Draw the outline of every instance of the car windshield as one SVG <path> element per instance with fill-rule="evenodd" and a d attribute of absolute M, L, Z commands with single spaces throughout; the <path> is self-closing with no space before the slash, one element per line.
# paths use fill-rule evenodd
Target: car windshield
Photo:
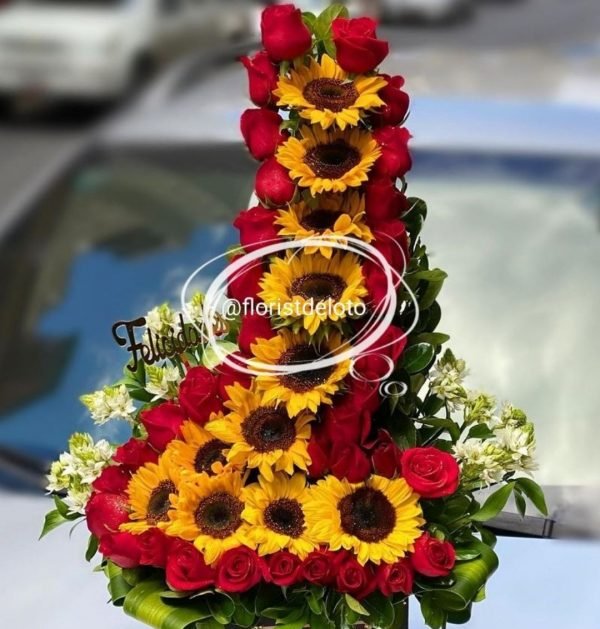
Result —
<path fill-rule="evenodd" d="M 1 266 L 12 271 L 0 285 L 0 448 L 49 460 L 62 450 L 71 431 L 82 430 L 117 440 L 127 428 L 115 422 L 103 427 L 93 427 L 77 397 L 117 379 L 127 356 L 111 339 L 113 322 L 140 316 L 153 306 L 168 300 L 177 305 L 182 282 L 201 264 L 237 242 L 231 219 L 249 201 L 254 166 L 238 144 L 172 150 L 123 151 L 87 158 L 70 175 L 52 187 L 0 247 Z M 427 199 L 430 212 L 425 234 L 433 263 L 450 274 L 440 299 L 444 311 L 440 331 L 450 334 L 452 349 L 472 366 L 471 386 L 494 392 L 527 411 L 538 429 L 539 482 L 561 488 L 600 484 L 600 460 L 596 455 L 596 428 L 600 389 L 596 384 L 596 314 L 600 306 L 600 286 L 596 277 L 600 262 L 600 198 L 598 185 L 599 159 L 590 159 L 417 151 L 409 192 Z"/>

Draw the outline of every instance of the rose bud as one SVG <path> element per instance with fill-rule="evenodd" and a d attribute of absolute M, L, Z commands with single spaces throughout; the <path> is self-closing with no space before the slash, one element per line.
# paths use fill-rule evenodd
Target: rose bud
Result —
<path fill-rule="evenodd" d="M 113 459 L 122 466 L 133 472 L 146 463 L 157 463 L 158 459 L 158 453 L 149 445 L 148 441 L 141 439 L 131 438 L 117 449 Z"/>
<path fill-rule="evenodd" d="M 419 494 L 424 498 L 431 499 L 440 498 L 454 494 L 458 488 L 460 472 L 459 465 L 452 455 L 434 447 L 415 447 L 404 451 L 401 458 L 402 474 L 408 484 Z"/>
<path fill-rule="evenodd" d="M 376 575 L 377 585 L 383 595 L 388 598 L 397 593 L 408 595 L 412 594 L 414 581 L 414 572 L 409 559 L 405 558 L 393 564 L 385 564 L 383 563 L 378 566 Z"/>
<path fill-rule="evenodd" d="M 186 591 L 201 590 L 214 585 L 215 575 L 215 571 L 206 564 L 202 554 L 195 548 L 193 544 L 177 538 L 171 545 L 167 558 L 166 569 L 166 580 L 168 584 L 172 589 L 180 591 Z"/>
<path fill-rule="evenodd" d="M 380 97 L 386 104 L 378 110 L 372 117 L 373 123 L 377 126 L 395 126 L 404 122 L 409 106 L 409 95 L 401 89 L 405 82 L 403 76 L 393 76 L 382 74 L 383 78 L 387 81 L 387 86 L 378 92 Z"/>
<path fill-rule="evenodd" d="M 240 242 L 245 251 L 249 253 L 266 245 L 272 244 L 281 240 L 274 222 L 277 217 L 277 212 L 259 205 L 240 212 L 232 224 L 240 231 Z"/>
<path fill-rule="evenodd" d="M 333 444 L 330 458 L 331 462 L 330 467 L 332 473 L 340 480 L 345 479 L 352 483 L 358 483 L 363 481 L 371 474 L 371 464 L 365 452 L 356 443 L 345 443 L 337 441 Z"/>
<path fill-rule="evenodd" d="M 121 494 L 125 492 L 131 478 L 131 474 L 129 470 L 121 466 L 109 466 L 104 469 L 96 480 L 91 484 L 95 492 Z"/>
<path fill-rule="evenodd" d="M 287 551 L 280 551 L 268 556 L 268 565 L 263 566 L 264 572 L 263 576 L 266 582 L 270 582 L 280 587 L 287 587 L 298 583 L 302 578 L 302 562 L 297 556 Z"/>
<path fill-rule="evenodd" d="M 242 114 L 240 123 L 242 135 L 247 146 L 252 156 L 257 160 L 262 161 L 269 157 L 273 156 L 279 144 L 284 141 L 286 136 L 280 130 L 280 126 L 283 122 L 281 116 L 276 112 L 271 109 L 248 109 Z"/>
<path fill-rule="evenodd" d="M 160 452 L 164 451 L 169 443 L 179 434 L 179 430 L 182 424 L 187 418 L 186 414 L 180 406 L 174 403 L 166 402 L 155 407 L 145 410 L 140 413 L 140 419 L 148 434 L 148 441 L 151 446 Z"/>
<path fill-rule="evenodd" d="M 221 557 L 217 565 L 216 586 L 225 592 L 237 593 L 247 591 L 256 585 L 261 581 L 263 570 L 263 561 L 257 556 L 256 552 L 244 546 L 226 551 Z"/>
<path fill-rule="evenodd" d="M 99 541 L 99 552 L 107 559 L 124 569 L 140 567 L 141 551 L 139 540 L 139 536 L 123 532 L 106 535 Z"/>
<path fill-rule="evenodd" d="M 274 98 L 272 93 L 277 87 L 279 74 L 278 69 L 272 62 L 268 55 L 265 51 L 261 51 L 251 58 L 246 56 L 240 58 L 248 73 L 250 98 L 257 106 L 262 107 L 268 106 Z"/>
<path fill-rule="evenodd" d="M 377 438 L 371 446 L 371 459 L 374 473 L 387 478 L 393 478 L 399 474 L 401 469 L 401 452 L 387 431 L 380 429 Z"/>
<path fill-rule="evenodd" d="M 255 186 L 256 194 L 263 202 L 277 206 L 283 206 L 290 202 L 294 197 L 296 189 L 296 185 L 290 177 L 287 169 L 279 163 L 275 157 L 270 157 L 262 163 L 257 172 Z"/>
<path fill-rule="evenodd" d="M 252 312 L 242 316 L 240 329 L 238 337 L 238 345 L 244 354 L 252 355 L 251 347 L 259 338 L 267 340 L 275 336 L 276 332 L 272 329 L 270 319 L 262 314 Z"/>
<path fill-rule="evenodd" d="M 377 229 L 381 224 L 397 219 L 402 213 L 408 209 L 408 203 L 404 194 L 398 189 L 390 178 L 385 177 L 371 179 L 365 186 L 365 208 L 368 225 L 373 229 Z"/>
<path fill-rule="evenodd" d="M 367 17 L 352 19 L 336 18 L 332 24 L 333 40 L 336 47 L 336 58 L 339 65 L 348 72 L 362 74 L 374 70 L 385 58 L 389 52 L 388 42 L 377 39 L 376 31 L 377 21 Z"/>
<path fill-rule="evenodd" d="M 212 413 L 216 413 L 222 410 L 222 403 L 218 395 L 218 384 L 217 377 L 209 370 L 203 366 L 189 368 L 185 377 L 180 384 L 179 389 L 179 401 L 182 408 L 189 418 L 203 426 L 209 419 Z"/>
<path fill-rule="evenodd" d="M 394 127 L 386 126 L 378 129 L 374 131 L 373 136 L 381 148 L 382 153 L 375 163 L 373 170 L 374 174 L 387 177 L 394 179 L 402 176 L 412 168 L 412 161 L 408 147 L 408 142 L 411 136 L 408 130 L 403 127 Z"/>
<path fill-rule="evenodd" d="M 334 554 L 329 551 L 319 550 L 315 550 L 308 555 L 304 561 L 302 568 L 302 576 L 309 582 L 317 585 L 326 586 L 330 585 L 335 581 L 335 576 L 333 568 L 333 561 Z"/>
<path fill-rule="evenodd" d="M 151 528 L 138 536 L 141 555 L 139 564 L 164 569 L 166 565 L 169 548 L 169 539 L 159 528 Z"/>
<path fill-rule="evenodd" d="M 262 278 L 264 270 L 260 260 L 254 260 L 243 265 L 235 272 L 230 271 L 228 278 L 228 294 L 230 298 L 242 304 L 246 299 L 253 300 L 258 300 L 257 296 L 261 289 L 259 283 Z M 239 254 L 231 261 L 233 262 L 237 260 L 245 254 Z"/>
<path fill-rule="evenodd" d="M 377 586 L 372 567 L 369 565 L 362 566 L 352 554 L 344 552 L 337 554 L 335 561 L 334 559 L 336 576 L 336 588 L 339 592 L 348 593 L 359 600 L 363 599 L 374 591 Z"/>
<path fill-rule="evenodd" d="M 269 6 L 262 11 L 261 25 L 262 43 L 270 57 L 275 61 L 291 60 L 307 52 L 312 47 L 312 36 L 310 31 L 304 23 L 301 11 L 291 4 Z"/>
<path fill-rule="evenodd" d="M 118 532 L 120 525 L 129 521 L 129 508 L 127 498 L 123 495 L 108 493 L 97 493 L 92 495 L 86 506 L 86 520 L 88 528 L 95 537 L 100 539 L 109 534 Z"/>
<path fill-rule="evenodd" d="M 227 392 L 227 387 L 232 386 L 236 383 L 238 383 L 245 388 L 250 388 L 252 383 L 251 376 L 240 371 L 234 367 L 224 363 L 222 363 L 215 368 L 218 381 L 219 395 L 222 400 L 228 400 L 229 396 Z M 236 365 L 242 357 L 238 351 L 229 355 L 228 358 L 236 362 Z M 242 364 L 240 361 L 240 367 Z"/>
<path fill-rule="evenodd" d="M 411 558 L 412 565 L 416 572 L 429 577 L 440 577 L 447 576 L 454 566 L 456 558 L 455 550 L 453 546 L 450 542 L 438 540 L 427 533 L 424 533 L 415 543 L 414 552 Z"/>

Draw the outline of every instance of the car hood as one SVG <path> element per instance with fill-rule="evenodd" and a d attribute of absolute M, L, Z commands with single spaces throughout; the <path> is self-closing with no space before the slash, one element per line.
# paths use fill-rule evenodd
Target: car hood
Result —
<path fill-rule="evenodd" d="M 37 6 L 17 5 L 6 9 L 0 13 L 0 38 L 9 38 L 39 41 L 49 40 L 67 44 L 72 43 L 94 43 L 123 30 L 129 23 L 131 16 L 126 10 L 71 7 L 43 7 Z"/>

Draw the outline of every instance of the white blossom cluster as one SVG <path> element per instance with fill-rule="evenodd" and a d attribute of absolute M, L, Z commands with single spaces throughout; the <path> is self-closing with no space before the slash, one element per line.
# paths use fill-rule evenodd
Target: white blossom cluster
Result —
<path fill-rule="evenodd" d="M 61 454 L 58 460 L 52 463 L 47 479 L 47 491 L 51 493 L 64 491 L 68 492 L 64 501 L 68 505 L 70 513 L 76 513 L 83 514 L 87 503 L 92 493 L 91 485 L 98 477 L 114 455 L 115 449 L 105 440 L 99 440 L 96 444 L 88 433 L 74 433 L 69 440 L 69 451 Z"/>
<path fill-rule="evenodd" d="M 115 386 L 107 386 L 102 389 L 80 397 L 81 402 L 86 406 L 89 411 L 94 422 L 98 425 L 102 425 L 112 419 L 117 418 L 123 419 L 131 421 L 136 411 L 133 401 L 125 385 L 117 385 Z"/>
<path fill-rule="evenodd" d="M 463 405 L 467 397 L 467 392 L 463 384 L 464 380 L 468 373 L 465 361 L 456 358 L 450 350 L 446 350 L 444 354 L 436 364 L 430 375 L 430 391 L 440 399 L 444 400 L 450 410 L 456 410 Z"/>
<path fill-rule="evenodd" d="M 169 366 L 159 367 L 161 366 L 148 365 L 146 368 L 146 382 L 145 389 L 154 396 L 152 402 L 162 399 L 172 399 L 177 396 L 179 383 L 182 377 L 178 368 L 174 366 Z"/>

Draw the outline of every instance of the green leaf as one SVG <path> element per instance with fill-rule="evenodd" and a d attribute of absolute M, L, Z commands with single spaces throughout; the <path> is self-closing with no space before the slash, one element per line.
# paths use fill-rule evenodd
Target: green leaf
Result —
<path fill-rule="evenodd" d="M 202 359 L 203 366 L 210 370 L 212 370 L 222 362 L 214 349 L 209 345 L 205 350 Z M 236 352 L 239 349 L 237 345 L 233 343 L 225 341 L 217 341 L 217 344 L 224 353 L 229 354 Z"/>
<path fill-rule="evenodd" d="M 448 276 L 446 272 L 441 269 L 437 268 L 435 269 L 418 271 L 409 277 L 420 280 L 425 280 L 429 282 L 443 282 Z"/>
<path fill-rule="evenodd" d="M 435 355 L 435 350 L 433 346 L 427 343 L 421 343 L 408 347 L 404 353 L 402 367 L 410 374 L 414 374 L 424 370 L 432 361 Z"/>
<path fill-rule="evenodd" d="M 369 624 L 379 627 L 390 627 L 394 621 L 394 607 L 391 600 L 385 597 L 379 592 L 375 592 L 361 602 L 369 613 Z"/>
<path fill-rule="evenodd" d="M 411 344 L 414 343 L 424 342 L 433 345 L 441 345 L 445 343 L 450 340 L 450 336 L 443 333 L 438 333 L 433 332 L 429 333 L 423 333 L 419 334 L 414 337 L 414 342 L 411 338 Z"/>
<path fill-rule="evenodd" d="M 164 581 L 155 579 L 149 579 L 140 583 L 126 595 L 123 607 L 125 612 L 139 621 L 157 629 L 189 629 L 198 626 L 208 629 L 220 628 L 224 625 L 212 618 L 208 606 L 204 604 L 204 599 L 199 600 L 185 604 L 181 601 L 165 601 L 161 596 L 165 588 Z"/>
<path fill-rule="evenodd" d="M 466 547 L 456 547 L 456 561 L 465 561 L 474 559 L 480 556 L 480 551 L 473 547 L 468 546 Z"/>
<path fill-rule="evenodd" d="M 472 427 L 469 431 L 467 438 L 474 438 L 486 440 L 487 439 L 491 439 L 495 437 L 495 433 L 485 424 L 479 424 Z"/>
<path fill-rule="evenodd" d="M 424 200 L 414 197 L 408 198 L 409 210 L 401 217 L 406 226 L 411 236 L 411 240 L 416 243 L 417 237 L 421 230 L 427 215 L 427 206 Z"/>
<path fill-rule="evenodd" d="M 517 484 L 515 487 L 514 498 L 518 513 L 519 513 L 522 518 L 525 516 L 526 512 L 527 505 L 525 500 Z"/>
<path fill-rule="evenodd" d="M 448 432 L 452 438 L 455 443 L 460 438 L 460 427 L 453 420 L 444 418 L 428 417 L 420 418 L 418 421 L 427 426 L 439 428 Z"/>
<path fill-rule="evenodd" d="M 240 602 L 235 606 L 235 610 L 232 619 L 235 625 L 245 628 L 252 627 L 255 623 L 256 617 L 254 613 L 250 611 Z"/>
<path fill-rule="evenodd" d="M 543 491 L 539 485 L 534 481 L 528 478 L 520 478 L 515 481 L 517 486 L 527 497 L 540 513 L 547 517 L 548 514 L 548 510 Z"/>
<path fill-rule="evenodd" d="M 331 31 L 331 26 L 333 21 L 338 18 L 349 18 L 348 8 L 341 4 L 332 4 L 321 12 L 318 18 L 318 25 L 319 33 L 324 40 Z"/>
<path fill-rule="evenodd" d="M 107 561 L 104 571 L 109 580 L 108 589 L 112 603 L 117 606 L 122 606 L 126 596 L 132 588 L 132 587 L 123 576 L 123 570 L 111 561 Z"/>
<path fill-rule="evenodd" d="M 219 622 L 224 625 L 228 624 L 232 617 L 235 611 L 235 605 L 233 601 L 229 596 L 217 595 L 216 596 L 207 598 L 207 603 L 212 616 L 215 619 Z"/>
<path fill-rule="evenodd" d="M 70 521 L 61 515 L 57 509 L 54 509 L 46 514 L 42 530 L 39 539 L 41 539 L 51 531 L 63 524 Z"/>
<path fill-rule="evenodd" d="M 368 610 L 363 607 L 360 602 L 350 595 L 346 593 L 344 597 L 347 605 L 350 609 L 360 615 L 368 616 L 369 614 Z"/>
<path fill-rule="evenodd" d="M 83 517 L 83 515 L 78 513 L 70 513 L 68 505 L 57 495 L 53 495 L 53 499 L 57 510 L 64 519 L 71 521 L 73 521 Z"/>
<path fill-rule="evenodd" d="M 302 12 L 302 18 L 305 24 L 314 35 L 317 22 L 317 17 L 314 13 L 310 12 Z"/>
<path fill-rule="evenodd" d="M 86 561 L 90 562 L 97 553 L 99 543 L 97 538 L 93 535 L 90 535 L 86 552 L 85 557 Z"/>
<path fill-rule="evenodd" d="M 485 522 L 497 516 L 502 510 L 506 504 L 514 488 L 514 482 L 510 482 L 489 496 L 483 505 L 478 511 L 471 515 L 471 519 L 478 522 Z"/>
<path fill-rule="evenodd" d="M 420 600 L 421 611 L 425 622 L 432 629 L 442 629 L 446 619 L 446 615 L 444 611 L 435 605 L 433 601 L 430 593 L 426 593 Z"/>

